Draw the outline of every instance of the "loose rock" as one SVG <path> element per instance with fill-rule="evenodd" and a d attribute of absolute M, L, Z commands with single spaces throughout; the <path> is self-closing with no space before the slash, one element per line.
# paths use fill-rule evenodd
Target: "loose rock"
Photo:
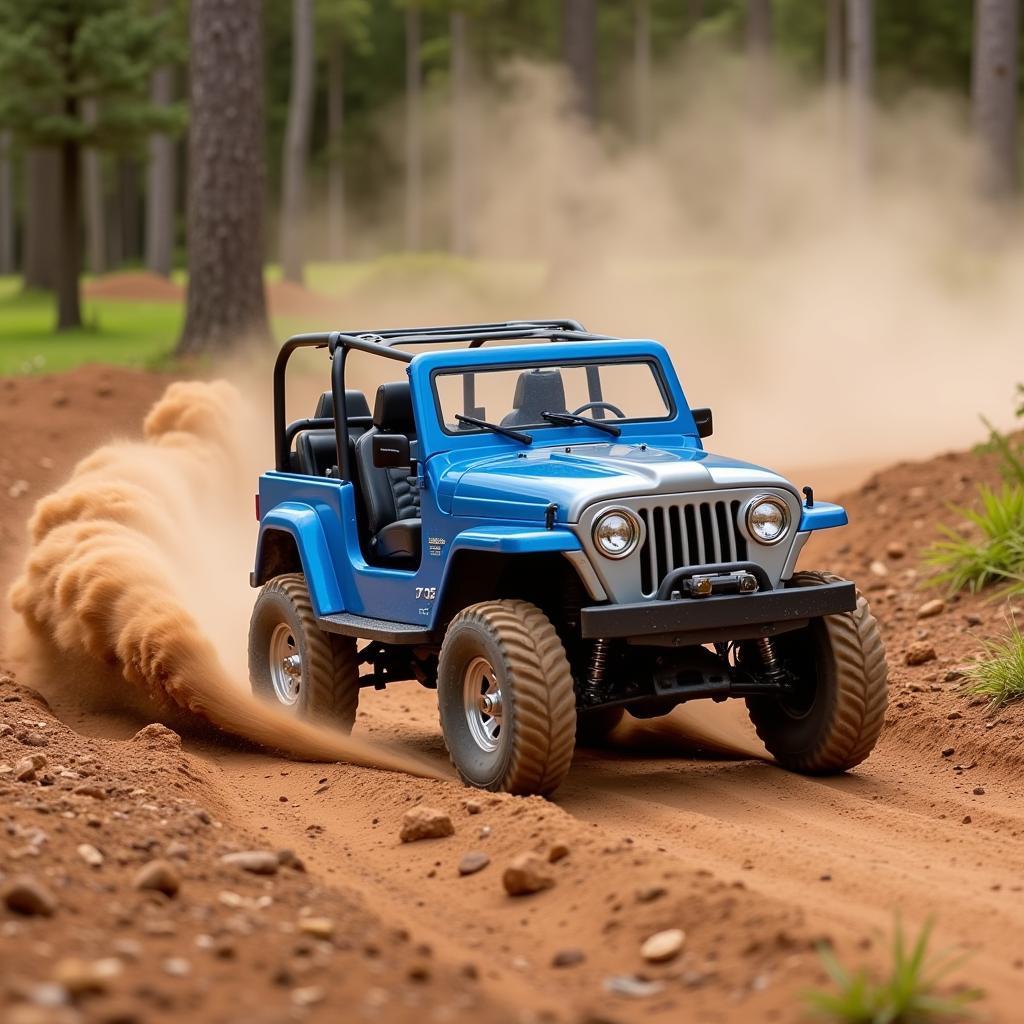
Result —
<path fill-rule="evenodd" d="M 641 955 L 647 961 L 653 963 L 661 963 L 672 959 L 678 955 L 682 949 L 685 941 L 685 933 L 680 929 L 669 929 L 655 933 L 645 940 L 641 947 Z"/>
<path fill-rule="evenodd" d="M 463 876 L 471 875 L 480 871 L 490 863 L 490 858 L 487 854 L 480 851 L 470 851 L 463 856 L 458 865 L 458 873 Z"/>
<path fill-rule="evenodd" d="M 885 578 L 890 574 L 886 564 L 878 560 L 873 560 L 869 566 L 869 572 L 874 576 L 880 578 Z"/>
<path fill-rule="evenodd" d="M 180 876 L 174 866 L 165 860 L 154 860 L 143 866 L 136 875 L 133 882 L 135 888 L 142 891 L 158 891 L 171 898 L 177 895 L 181 887 Z"/>
<path fill-rule="evenodd" d="M 650 981 L 633 976 L 613 976 L 605 979 L 604 986 L 607 991 L 613 994 L 633 998 L 648 998 L 658 994 L 665 988 L 664 983 L 659 981 Z"/>
<path fill-rule="evenodd" d="M 91 867 L 98 868 L 102 866 L 104 862 L 103 854 L 93 845 L 84 843 L 77 846 L 77 850 L 78 856 L 87 864 Z"/>
<path fill-rule="evenodd" d="M 567 843 L 561 841 L 557 841 L 550 846 L 548 853 L 548 861 L 551 863 L 556 863 L 567 857 L 571 851 Z"/>
<path fill-rule="evenodd" d="M 39 771 L 47 766 L 47 758 L 41 754 L 30 754 L 18 760 L 14 766 L 14 779 L 19 782 L 28 782 L 36 780 Z"/>
<path fill-rule="evenodd" d="M 548 863 L 536 854 L 526 853 L 515 858 L 505 869 L 502 880 L 506 892 L 512 896 L 529 895 L 554 886 L 555 880 L 548 870 Z"/>
<path fill-rule="evenodd" d="M 902 542 L 896 541 L 892 541 L 887 544 L 886 551 L 887 556 L 894 560 L 898 560 L 906 556 L 906 547 Z"/>
<path fill-rule="evenodd" d="M 44 885 L 30 876 L 17 876 L 6 883 L 0 891 L 0 898 L 6 908 L 12 912 L 26 916 L 53 916 L 58 908 L 56 900 Z"/>
<path fill-rule="evenodd" d="M 115 957 L 92 961 L 88 961 L 77 958 L 69 958 L 59 961 L 54 970 L 54 980 L 66 990 L 72 999 L 76 1000 L 88 995 L 99 995 L 109 991 L 111 980 L 122 972 L 122 962 Z"/>
<path fill-rule="evenodd" d="M 336 927 L 335 923 L 331 918 L 315 917 L 308 917 L 299 919 L 299 929 L 301 933 L 323 940 L 329 940 L 333 938 Z"/>
<path fill-rule="evenodd" d="M 918 619 L 924 619 L 934 617 L 941 614 L 945 609 L 945 601 L 939 597 L 926 602 L 919 607 L 916 614 Z"/>
<path fill-rule="evenodd" d="M 222 863 L 257 875 L 273 875 L 277 873 L 280 863 L 277 854 L 269 851 L 241 851 L 224 855 L 220 858 Z"/>
<path fill-rule="evenodd" d="M 454 828 L 450 815 L 446 812 L 438 809 L 422 806 L 417 806 L 407 811 L 403 817 L 400 834 L 401 842 L 406 843 L 428 839 L 448 837 L 454 834 Z"/>
<path fill-rule="evenodd" d="M 132 738 L 132 742 L 144 743 L 148 749 L 180 750 L 182 745 L 181 737 L 174 731 L 160 723 L 152 723 L 139 730 Z"/>
<path fill-rule="evenodd" d="M 584 962 L 586 958 L 585 954 L 581 949 L 575 948 L 561 950 L 556 952 L 552 958 L 551 965 L 556 968 L 564 968 L 574 966 Z"/>
<path fill-rule="evenodd" d="M 919 666 L 937 659 L 937 655 L 934 648 L 926 641 L 919 641 L 912 642 L 906 652 L 905 661 L 908 666 Z"/>

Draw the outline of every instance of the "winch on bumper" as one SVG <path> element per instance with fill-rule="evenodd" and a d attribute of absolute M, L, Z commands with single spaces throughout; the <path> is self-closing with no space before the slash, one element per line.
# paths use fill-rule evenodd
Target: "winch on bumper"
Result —
<path fill-rule="evenodd" d="M 773 588 L 763 568 L 752 562 L 731 562 L 672 570 L 665 576 L 654 599 L 635 603 L 588 606 L 581 610 L 581 634 L 584 639 L 619 639 L 646 646 L 680 647 L 772 636 L 802 627 L 811 619 L 854 610 L 857 601 L 855 585 L 850 581 L 832 582 L 822 585 Z"/>

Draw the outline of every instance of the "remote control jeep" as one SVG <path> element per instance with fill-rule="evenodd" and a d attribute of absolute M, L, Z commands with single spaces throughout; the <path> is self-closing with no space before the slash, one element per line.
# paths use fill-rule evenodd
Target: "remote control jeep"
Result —
<path fill-rule="evenodd" d="M 252 585 L 259 588 L 248 639 L 251 682 L 255 693 L 307 719 L 351 730 L 361 690 L 411 679 L 437 691 L 442 733 L 458 775 L 471 786 L 520 794 L 552 794 L 568 772 L 576 743 L 598 743 L 627 713 L 642 719 L 665 715 L 682 701 L 741 697 L 766 748 L 784 768 L 811 774 L 841 773 L 868 757 L 883 725 L 888 671 L 877 625 L 854 584 L 829 573 L 796 570 L 798 555 L 813 531 L 846 525 L 846 512 L 764 468 L 707 452 L 701 441 L 712 433 L 712 412 L 689 407 L 666 348 L 655 342 L 589 334 L 574 320 L 549 320 L 292 337 L 280 351 L 274 373 L 276 467 L 260 477 L 256 508 L 260 523 Z M 287 419 L 285 374 L 292 354 L 305 347 L 325 350 L 331 361 L 330 383 L 311 418 Z M 346 382 L 346 361 L 353 352 L 374 355 L 395 371 L 369 402 Z"/>

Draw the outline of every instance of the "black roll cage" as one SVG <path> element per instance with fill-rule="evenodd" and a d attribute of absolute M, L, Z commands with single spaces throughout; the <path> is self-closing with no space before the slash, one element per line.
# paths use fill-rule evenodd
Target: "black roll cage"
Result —
<path fill-rule="evenodd" d="M 283 344 L 275 362 L 273 380 L 275 446 L 275 461 L 277 472 L 289 472 L 292 441 L 299 432 L 315 429 L 334 429 L 340 479 L 352 480 L 352 470 L 348 441 L 349 424 L 345 395 L 345 363 L 349 351 L 356 350 L 405 363 L 412 362 L 413 354 L 393 347 L 399 345 L 436 345 L 464 341 L 471 350 L 492 341 L 507 340 L 592 341 L 617 340 L 610 336 L 588 333 L 578 321 L 567 319 L 483 323 L 423 328 L 392 329 L 354 332 L 339 331 L 294 335 Z M 334 419 L 312 418 L 286 423 L 285 384 L 287 366 L 292 354 L 300 348 L 327 349 L 332 362 L 331 385 L 334 407 Z M 471 409 L 475 404 L 475 385 L 473 373 L 464 375 L 464 406 Z M 600 394 L 598 367 L 587 367 L 589 386 Z M 369 425 L 369 417 L 356 417 L 351 421 L 357 425 Z"/>

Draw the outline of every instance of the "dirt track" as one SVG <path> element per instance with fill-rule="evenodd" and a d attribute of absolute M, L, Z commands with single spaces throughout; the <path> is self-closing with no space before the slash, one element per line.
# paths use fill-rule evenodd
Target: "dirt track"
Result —
<path fill-rule="evenodd" d="M 462 787 L 354 768 L 289 763 L 197 734 L 154 755 L 127 740 L 143 722 L 84 711 L 71 693 L 55 702 L 57 713 L 82 739 L 27 702 L 0 703 L 0 716 L 15 732 L 0 739 L 0 764 L 25 755 L 26 720 L 47 737 L 53 786 L 0 781 L 8 824 L 47 832 L 37 855 L 21 854 L 22 832 L 0 860 L 6 875 L 28 870 L 49 878 L 64 906 L 53 920 L 18 921 L 0 911 L 5 998 L 28 1020 L 114 1019 L 109 1010 L 127 1004 L 142 1018 L 234 1019 L 244 1005 L 251 1019 L 335 1018 L 340 1007 L 367 1019 L 546 1019 L 573 1021 L 800 1019 L 800 992 L 821 979 L 812 943 L 828 935 L 846 960 L 882 961 L 895 910 L 913 927 L 935 915 L 940 945 L 961 944 L 973 953 L 960 976 L 986 990 L 990 1019 L 1014 1021 L 1024 970 L 1024 807 L 1021 803 L 1024 719 L 1017 708 L 990 719 L 957 691 L 956 669 L 1001 622 L 1006 608 L 973 600 L 954 602 L 938 617 L 919 621 L 915 611 L 929 595 L 914 587 L 915 551 L 930 539 L 947 500 L 966 500 L 974 480 L 993 471 L 969 456 L 893 468 L 848 498 L 855 525 L 808 548 L 803 564 L 846 572 L 864 585 L 884 626 L 893 672 L 893 699 L 882 744 L 866 765 L 842 779 L 816 780 L 786 774 L 759 758 L 739 705 L 694 708 L 670 721 L 615 737 L 612 751 L 580 751 L 556 803 L 483 796 L 481 813 L 468 814 Z M 59 381 L 17 383 L 17 405 L 0 410 L 0 428 L 11 441 L 0 475 L 0 529 L 10 545 L 36 498 L 111 429 L 133 431 L 164 382 L 144 375 L 91 370 Z M 386 693 L 367 692 L 358 727 L 373 737 L 400 739 L 443 764 L 432 694 L 405 683 Z M 32 944 L 46 942 L 56 956 L 112 957 L 126 938 L 142 945 L 104 995 L 80 997 L 72 1008 L 40 1009 L 34 984 L 52 977 L 53 962 Z M 558 884 L 537 896 L 512 901 L 500 888 L 500 871 L 512 855 L 566 843 L 571 853 L 552 868 Z M 182 895 L 170 901 L 133 892 L 130 876 L 174 841 L 187 847 Z M 307 869 L 266 878 L 230 875 L 218 856 L 231 848 L 294 849 Z M 455 837 L 404 846 L 396 840 L 401 816 L 416 801 L 448 809 L 456 825 Z M 644 965 L 637 951 L 645 936 L 670 926 L 687 932 L 684 956 L 662 967 Z M 107 799 L 93 803 L 52 768 L 84 754 L 94 757 Z M 335 940 L 299 954 L 294 930 L 303 905 L 338 921 Z M 635 975 L 660 984 L 641 998 L 608 994 L 608 978 Z M 904 666 L 904 649 L 915 638 L 933 643 L 937 658 L 919 667 Z M 478 874 L 460 879 L 455 866 L 468 850 L 484 850 L 492 863 Z M 75 846 L 87 840 L 105 848 L 107 863 L 94 871 L 80 864 Z M 270 894 L 273 904 L 233 911 L 217 894 L 226 890 L 250 900 Z M 234 960 L 223 960 L 196 939 L 201 934 L 235 942 Z M 214 831 L 194 828 L 191 801 L 207 808 L 221 825 Z M 585 955 L 575 966 L 552 967 L 552 957 L 571 949 Z M 172 918 L 173 933 L 147 932 L 152 917 Z M 188 958 L 188 975 L 167 973 L 167 958 Z M 7 489 L 23 478 L 30 491 L 13 499 Z M 15 568 L 10 553 L 0 564 L 0 583 Z M 99 806 L 105 823 L 97 831 L 86 819 Z M 235 915 L 249 920 L 250 934 L 233 931 Z M 52 453 L 41 457 L 39 439 L 49 434 Z M 884 578 L 867 567 L 876 559 L 887 564 Z M 885 552 L 894 540 L 907 550 L 896 558 Z"/>

